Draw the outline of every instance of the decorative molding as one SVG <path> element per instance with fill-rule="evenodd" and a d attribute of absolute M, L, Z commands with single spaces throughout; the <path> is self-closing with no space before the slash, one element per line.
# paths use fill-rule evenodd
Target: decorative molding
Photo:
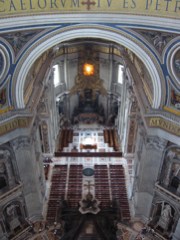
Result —
<path fill-rule="evenodd" d="M 31 118 L 23 117 L 19 117 L 15 118 L 0 125 L 0 136 L 4 135 L 15 130 L 19 128 L 28 128 L 30 125 L 32 119 Z"/>
<path fill-rule="evenodd" d="M 160 185 L 159 185 L 158 181 L 156 184 L 155 182 L 155 191 L 158 192 L 165 194 L 165 196 L 169 197 L 171 200 L 180 202 L 180 197 L 174 194 L 166 189 Z"/>

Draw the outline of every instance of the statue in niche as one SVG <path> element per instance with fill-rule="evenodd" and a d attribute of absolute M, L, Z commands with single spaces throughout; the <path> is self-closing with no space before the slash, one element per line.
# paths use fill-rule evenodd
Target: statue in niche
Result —
<path fill-rule="evenodd" d="M 19 213 L 18 215 L 19 205 L 11 204 L 7 206 L 5 211 L 6 213 L 6 220 L 9 226 L 9 230 L 12 232 L 16 231 L 14 230 L 17 229 L 19 226 L 21 229 L 21 223 L 19 219 Z"/>
<path fill-rule="evenodd" d="M 170 223 L 172 223 L 172 220 L 173 218 L 171 206 L 168 204 L 164 204 L 164 201 L 162 204 L 161 210 L 161 214 L 159 219 L 155 227 L 160 226 L 164 231 L 168 231 Z"/>

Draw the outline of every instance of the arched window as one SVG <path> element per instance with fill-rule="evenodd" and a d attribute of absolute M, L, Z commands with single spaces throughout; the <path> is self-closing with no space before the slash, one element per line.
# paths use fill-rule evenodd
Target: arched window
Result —
<path fill-rule="evenodd" d="M 118 82 L 119 84 L 123 84 L 123 79 L 124 75 L 123 77 L 124 70 L 124 66 L 120 64 L 118 66 Z"/>
<path fill-rule="evenodd" d="M 59 85 L 60 83 L 60 76 L 59 65 L 57 64 L 53 66 L 54 72 L 54 85 L 55 87 Z"/>

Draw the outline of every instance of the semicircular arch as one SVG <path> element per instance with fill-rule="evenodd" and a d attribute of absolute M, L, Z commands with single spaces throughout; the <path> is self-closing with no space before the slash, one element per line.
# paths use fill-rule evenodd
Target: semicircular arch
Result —
<path fill-rule="evenodd" d="M 14 76 L 17 76 L 13 79 L 17 79 L 15 85 L 15 100 L 17 108 L 25 108 L 23 97 L 23 92 L 26 76 L 32 65 L 39 56 L 52 47 L 63 42 L 68 41 L 79 38 L 97 38 L 106 40 L 111 41 L 130 49 L 133 53 L 137 55 L 140 60 L 144 63 L 151 77 L 153 86 L 153 100 L 152 107 L 156 109 L 160 108 L 162 93 L 161 82 L 160 75 L 152 59 L 148 53 L 136 42 L 129 38 L 121 34 L 121 32 L 115 29 L 111 28 L 105 29 L 104 26 L 95 25 L 91 26 L 87 25 L 80 25 L 69 28 L 64 29 L 64 28 L 59 29 L 51 35 L 47 36 L 38 43 L 34 48 L 30 49 L 28 56 L 22 60 L 22 64 L 20 69 L 16 69 Z M 28 63 L 32 63 L 31 65 Z"/>

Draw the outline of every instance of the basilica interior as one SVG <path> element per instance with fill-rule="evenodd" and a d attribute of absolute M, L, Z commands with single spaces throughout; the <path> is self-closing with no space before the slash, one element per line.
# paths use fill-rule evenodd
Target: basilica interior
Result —
<path fill-rule="evenodd" d="M 92 19 L 85 19 L 86 13 L 76 14 L 60 15 L 15 15 L 1 16 L 0 31 L 0 240 L 23 240 L 147 240 L 180 240 L 180 93 L 180 23 L 179 18 L 160 18 L 153 16 L 140 19 L 135 17 L 130 19 L 117 13 L 115 20 L 110 14 L 92 14 Z M 16 8 L 11 2 L 11 8 Z M 25 4 L 20 7 L 25 10 Z"/>

